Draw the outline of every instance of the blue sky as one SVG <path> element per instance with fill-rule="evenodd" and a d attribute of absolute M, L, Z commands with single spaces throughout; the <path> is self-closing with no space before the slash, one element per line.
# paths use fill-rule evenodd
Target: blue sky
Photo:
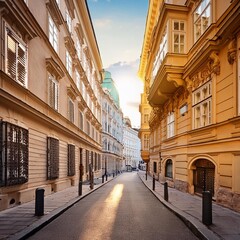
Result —
<path fill-rule="evenodd" d="M 101 56 L 104 69 L 110 71 L 118 89 L 120 97 L 120 104 L 124 114 L 124 116 L 128 116 L 131 120 L 133 127 L 140 127 L 140 115 L 138 111 L 138 107 L 140 102 L 140 95 L 142 91 L 142 83 L 137 75 L 145 28 L 148 5 L 148 0 L 87 0 L 89 9 L 93 24 Z"/>

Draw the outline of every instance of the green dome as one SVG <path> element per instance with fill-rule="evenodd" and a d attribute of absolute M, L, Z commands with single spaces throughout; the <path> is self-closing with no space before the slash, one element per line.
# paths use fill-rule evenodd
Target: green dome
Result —
<path fill-rule="evenodd" d="M 119 94 L 114 82 L 111 76 L 111 73 L 107 71 L 104 71 L 104 79 L 102 83 L 102 87 L 104 90 L 104 88 L 108 89 L 109 92 L 115 103 L 118 107 L 120 107 L 119 98 Z"/>

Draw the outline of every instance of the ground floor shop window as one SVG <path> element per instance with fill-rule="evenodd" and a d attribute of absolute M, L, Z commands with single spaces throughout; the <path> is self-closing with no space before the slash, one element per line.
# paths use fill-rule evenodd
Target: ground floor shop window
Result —
<path fill-rule="evenodd" d="M 172 170 L 172 160 L 168 159 L 166 163 L 165 170 L 165 176 L 171 178 L 173 177 Z"/>

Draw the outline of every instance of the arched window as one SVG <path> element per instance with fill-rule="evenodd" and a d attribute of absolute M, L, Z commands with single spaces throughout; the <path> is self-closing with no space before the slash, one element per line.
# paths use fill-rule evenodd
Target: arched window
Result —
<path fill-rule="evenodd" d="M 172 160 L 168 159 L 166 162 L 165 169 L 165 177 L 173 178 L 171 177 L 173 177 L 172 172 Z"/>

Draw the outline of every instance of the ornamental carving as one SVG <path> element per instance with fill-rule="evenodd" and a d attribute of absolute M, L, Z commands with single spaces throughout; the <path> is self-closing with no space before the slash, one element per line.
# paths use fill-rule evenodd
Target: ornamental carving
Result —
<path fill-rule="evenodd" d="M 220 73 L 220 62 L 219 58 L 218 53 L 214 51 L 214 52 L 211 53 L 209 57 L 210 61 L 209 62 L 209 66 L 211 73 L 213 73 L 217 75 L 221 74 Z"/>
<path fill-rule="evenodd" d="M 232 65 L 236 59 L 237 47 L 236 40 L 234 39 L 229 43 L 228 47 L 228 51 L 227 56 L 229 64 L 231 64 Z"/>

